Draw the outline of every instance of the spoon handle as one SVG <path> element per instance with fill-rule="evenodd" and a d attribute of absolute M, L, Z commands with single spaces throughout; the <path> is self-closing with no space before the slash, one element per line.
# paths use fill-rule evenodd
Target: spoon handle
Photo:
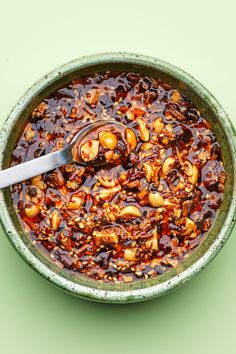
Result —
<path fill-rule="evenodd" d="M 11 185 L 49 171 L 59 167 L 70 162 L 71 162 L 71 154 L 69 149 L 65 148 L 65 149 L 48 154 L 38 158 L 34 159 L 4 170 L 0 171 L 0 189 L 4 188 Z"/>

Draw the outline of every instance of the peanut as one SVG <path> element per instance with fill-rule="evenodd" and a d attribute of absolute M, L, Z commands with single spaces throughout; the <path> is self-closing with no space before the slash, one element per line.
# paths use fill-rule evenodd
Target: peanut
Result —
<path fill-rule="evenodd" d="M 83 202 L 82 198 L 77 196 L 72 196 L 68 204 L 68 208 L 74 210 L 76 210 L 80 208 Z"/>
<path fill-rule="evenodd" d="M 183 165 L 183 169 L 185 174 L 190 177 L 192 176 L 193 172 L 193 168 L 192 164 L 188 161 L 185 161 Z"/>
<path fill-rule="evenodd" d="M 99 89 L 95 88 L 93 88 L 88 91 L 87 92 L 85 98 L 86 101 L 91 105 L 93 105 L 97 103 L 99 98 L 100 93 Z"/>
<path fill-rule="evenodd" d="M 28 127 L 25 133 L 25 138 L 28 142 L 29 141 L 35 136 L 35 131 L 31 128 L 33 127 L 29 126 Z"/>
<path fill-rule="evenodd" d="M 149 131 L 146 126 L 146 124 L 142 118 L 138 118 L 137 120 L 139 133 L 141 140 L 146 142 L 149 141 L 149 137 L 150 137 Z"/>
<path fill-rule="evenodd" d="M 178 91 L 174 90 L 173 89 L 172 97 L 173 98 L 171 98 L 173 102 L 178 103 L 180 101 L 181 97 L 180 93 Z"/>
<path fill-rule="evenodd" d="M 104 155 L 107 162 L 108 161 L 114 161 L 118 160 L 121 156 L 121 154 L 117 153 L 113 152 L 115 151 L 109 150 L 107 151 L 106 151 Z"/>
<path fill-rule="evenodd" d="M 106 213 L 108 217 L 109 220 L 115 222 L 119 214 L 120 210 L 119 206 L 115 204 L 116 205 L 113 204 L 109 205 L 106 209 Z"/>
<path fill-rule="evenodd" d="M 150 182 L 152 180 L 153 174 L 153 170 L 151 166 L 149 166 L 151 165 L 147 163 L 143 163 L 144 171 L 145 171 L 145 175 L 147 182 Z"/>
<path fill-rule="evenodd" d="M 75 190 L 78 188 L 78 184 L 74 181 L 67 181 L 66 183 L 66 187 L 70 189 Z"/>
<path fill-rule="evenodd" d="M 208 151 L 207 151 L 202 148 L 202 149 L 198 154 L 198 158 L 202 160 L 202 161 L 206 161 L 209 155 Z"/>
<path fill-rule="evenodd" d="M 158 192 L 149 192 L 148 198 L 149 204 L 153 207 L 159 207 L 164 205 L 164 200 L 160 193 Z"/>
<path fill-rule="evenodd" d="M 136 206 L 130 205 L 131 206 L 127 206 L 122 209 L 120 213 L 120 217 L 132 216 L 135 217 L 141 217 L 141 215 L 142 215 L 140 210 Z"/>
<path fill-rule="evenodd" d="M 163 164 L 162 167 L 162 171 L 165 176 L 167 176 L 171 171 L 175 163 L 175 158 L 172 156 L 169 157 L 165 159 Z"/>
<path fill-rule="evenodd" d="M 174 217 L 178 219 L 181 217 L 182 211 L 179 209 L 174 209 Z"/>
<path fill-rule="evenodd" d="M 158 237 L 157 228 L 155 225 L 155 227 L 152 234 L 153 234 L 152 243 L 152 250 L 154 251 L 158 250 Z"/>
<path fill-rule="evenodd" d="M 51 219 L 51 225 L 52 227 L 55 231 L 58 230 L 60 223 L 61 219 L 60 221 L 60 217 L 57 210 L 55 210 L 52 212 Z"/>
<path fill-rule="evenodd" d="M 161 118 L 156 118 L 153 123 L 152 126 L 154 130 L 156 133 L 160 133 L 163 130 L 164 126 L 163 119 Z"/>
<path fill-rule="evenodd" d="M 106 200 L 110 199 L 114 195 L 121 190 L 121 186 L 120 185 L 112 188 L 107 188 L 100 191 L 99 192 L 97 195 L 98 198 L 100 198 L 105 201 Z"/>
<path fill-rule="evenodd" d="M 113 243 L 117 244 L 118 242 L 118 235 L 114 232 L 116 231 L 112 231 L 112 229 L 108 229 L 108 228 L 104 230 L 99 232 L 95 231 L 93 232 L 93 236 L 95 240 L 95 244 L 98 246 L 104 244 L 108 244 Z"/>
<path fill-rule="evenodd" d="M 136 249 L 126 248 L 124 251 L 124 257 L 127 261 L 131 261 L 132 262 L 136 261 Z"/>
<path fill-rule="evenodd" d="M 188 181 L 194 185 L 196 185 L 198 180 L 198 176 L 199 174 L 198 169 L 194 164 L 192 167 L 192 174 L 188 179 Z"/>
<path fill-rule="evenodd" d="M 142 152 L 143 151 L 147 151 L 152 149 L 154 145 L 151 143 L 143 143 L 141 147 Z"/>
<path fill-rule="evenodd" d="M 197 232 L 193 232 L 189 237 L 191 238 L 189 239 L 193 239 L 196 238 L 198 236 Z"/>
<path fill-rule="evenodd" d="M 99 141 L 94 139 L 90 139 L 92 140 L 89 140 L 82 145 L 80 149 L 80 153 L 82 158 L 85 162 L 94 160 L 98 155 L 99 149 Z"/>
<path fill-rule="evenodd" d="M 127 118 L 132 121 L 133 120 L 135 119 L 134 113 L 130 110 L 129 109 L 126 113 Z"/>
<path fill-rule="evenodd" d="M 133 130 L 129 128 L 128 127 L 125 131 L 125 136 L 127 143 L 129 147 L 129 150 L 132 151 L 136 148 L 137 144 L 137 139 L 135 134 Z"/>
<path fill-rule="evenodd" d="M 39 176 L 36 176 L 32 178 L 31 179 L 32 184 L 42 190 L 45 190 L 46 189 L 46 185 L 43 181 L 42 175 L 37 175 Z"/>
<path fill-rule="evenodd" d="M 100 133 L 99 134 L 99 139 L 100 145 L 104 148 L 111 150 L 114 150 L 116 147 L 118 143 L 118 141 L 117 136 L 110 132 L 102 132 Z"/>
<path fill-rule="evenodd" d="M 127 170 L 125 173 L 125 171 L 121 171 L 119 175 L 119 179 L 120 183 L 125 182 L 127 180 L 128 176 Z"/>
<path fill-rule="evenodd" d="M 110 179 L 106 176 L 102 177 L 104 178 L 99 177 L 98 180 L 101 185 L 107 188 L 115 187 L 116 183 L 114 180 Z"/>
<path fill-rule="evenodd" d="M 143 151 L 147 151 L 152 149 L 154 145 L 150 143 L 143 143 L 141 147 L 142 152 Z"/>
<path fill-rule="evenodd" d="M 31 204 L 33 205 L 31 205 L 27 207 L 25 207 L 25 213 L 27 217 L 32 218 L 39 214 L 40 210 L 39 205 Z"/>
<path fill-rule="evenodd" d="M 186 235 L 187 235 L 195 231 L 196 227 L 195 223 L 194 222 L 194 221 L 189 218 L 185 217 L 185 221 L 184 219 L 185 224 L 185 228 L 186 230 L 181 234 Z"/>

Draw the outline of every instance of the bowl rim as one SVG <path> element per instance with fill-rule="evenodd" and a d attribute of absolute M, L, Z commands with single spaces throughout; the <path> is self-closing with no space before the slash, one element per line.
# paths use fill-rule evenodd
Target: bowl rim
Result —
<path fill-rule="evenodd" d="M 212 244 L 202 256 L 187 269 L 168 280 L 158 284 L 139 289 L 118 291 L 97 289 L 74 282 L 55 273 L 39 260 L 30 250 L 19 236 L 14 227 L 7 209 L 4 197 L 3 190 L 0 191 L 0 219 L 5 231 L 14 247 L 27 263 L 31 265 L 37 272 L 57 286 L 72 294 L 91 300 L 114 303 L 120 303 L 135 302 L 153 298 L 173 290 L 186 282 L 201 271 L 216 255 L 225 243 L 229 236 L 235 224 L 236 198 L 236 162 L 233 158 L 233 169 L 234 173 L 232 198 L 226 219 L 224 225 Z M 190 75 L 181 69 L 165 61 L 148 56 L 138 54 L 122 52 L 110 52 L 86 56 L 73 60 L 58 67 L 40 79 L 22 96 L 9 115 L 1 132 L 0 139 L 0 167 L 2 167 L 5 148 L 8 138 L 10 132 L 19 115 L 31 100 L 43 89 L 53 82 L 57 81 L 59 77 L 68 73 L 73 70 L 77 70 L 81 68 L 96 64 L 103 64 L 106 62 L 125 62 L 133 64 L 138 64 L 155 67 L 175 77 L 184 82 L 207 101 L 215 111 L 219 119 L 223 124 L 231 152 L 234 157 L 236 153 L 236 147 L 235 130 L 229 118 L 224 110 L 212 94 L 206 88 Z"/>

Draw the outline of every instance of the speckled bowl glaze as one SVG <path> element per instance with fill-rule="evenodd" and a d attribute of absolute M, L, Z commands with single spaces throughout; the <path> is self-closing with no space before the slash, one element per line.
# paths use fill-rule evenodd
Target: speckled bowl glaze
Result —
<path fill-rule="evenodd" d="M 157 78 L 161 78 L 188 96 L 210 123 L 221 145 L 224 164 L 227 173 L 227 177 L 223 201 L 214 224 L 201 244 L 188 258 L 175 269 L 169 271 L 158 277 L 147 280 L 138 281 L 131 284 L 114 285 L 110 284 L 103 284 L 87 279 L 80 275 L 72 276 L 51 262 L 46 254 L 40 253 L 34 247 L 28 235 L 24 233 L 15 213 L 10 196 L 10 188 L 0 191 L 0 215 L 2 223 L 10 240 L 21 256 L 39 273 L 54 284 L 70 293 L 87 299 L 104 302 L 119 303 L 129 303 L 153 298 L 164 294 L 180 286 L 193 277 L 211 261 L 222 247 L 232 231 L 234 223 L 236 203 L 236 191 L 235 156 L 236 150 L 234 129 L 228 117 L 220 105 L 207 89 L 192 77 L 176 67 L 170 64 L 160 60 L 141 55 L 122 53 L 108 53 L 83 57 L 77 60 L 70 62 L 51 72 L 35 84 L 20 100 L 10 114 L 1 133 L 0 142 L 0 165 L 2 169 L 9 167 L 10 163 L 12 150 L 31 112 L 43 98 L 61 86 L 68 83 L 73 78 L 108 70 L 123 71 L 134 71 Z"/>

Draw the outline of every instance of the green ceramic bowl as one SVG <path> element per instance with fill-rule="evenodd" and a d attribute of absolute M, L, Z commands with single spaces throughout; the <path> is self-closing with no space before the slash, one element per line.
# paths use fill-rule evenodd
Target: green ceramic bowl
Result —
<path fill-rule="evenodd" d="M 175 269 L 167 272 L 158 277 L 129 284 L 122 285 L 102 284 L 92 280 L 86 279 L 80 275 L 72 276 L 57 266 L 44 254 L 40 253 L 36 250 L 27 234 L 23 232 L 13 207 L 8 188 L 0 192 L 0 215 L 2 223 L 10 240 L 21 256 L 38 272 L 57 286 L 75 295 L 88 299 L 105 302 L 124 303 L 145 300 L 162 295 L 180 286 L 194 276 L 209 263 L 222 247 L 229 236 L 234 224 L 236 201 L 236 191 L 235 156 L 236 150 L 234 129 L 228 117 L 220 105 L 207 89 L 192 77 L 176 67 L 163 61 L 141 55 L 121 53 L 110 53 L 84 57 L 66 64 L 50 73 L 37 82 L 20 100 L 11 113 L 1 133 L 0 142 L 0 165 L 2 169 L 9 167 L 11 159 L 11 153 L 19 135 L 33 110 L 43 98 L 61 86 L 67 83 L 74 78 L 83 75 L 89 75 L 99 71 L 111 70 L 120 71 L 133 71 L 163 79 L 188 96 L 210 123 L 221 145 L 224 164 L 227 174 L 227 178 L 223 201 L 214 224 L 201 244 L 186 260 Z"/>

